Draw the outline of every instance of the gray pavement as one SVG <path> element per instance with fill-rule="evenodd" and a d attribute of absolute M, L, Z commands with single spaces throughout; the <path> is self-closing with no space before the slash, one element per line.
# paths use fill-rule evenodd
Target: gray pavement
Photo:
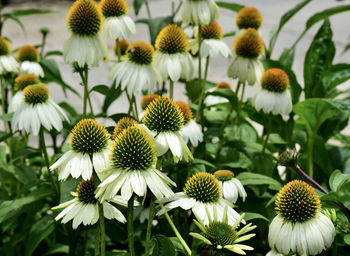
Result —
<path fill-rule="evenodd" d="M 13 49 L 25 44 L 39 44 L 41 40 L 39 29 L 44 26 L 50 28 L 51 32 L 47 39 L 46 51 L 57 50 L 62 50 L 64 42 L 69 36 L 65 21 L 67 13 L 72 3 L 71 1 L 27 1 L 8 6 L 5 10 L 33 8 L 48 9 L 54 10 L 55 13 L 25 17 L 21 18 L 28 32 L 24 35 L 20 28 L 11 20 L 6 23 L 3 30 L 3 35 L 9 37 L 13 42 Z M 285 47 L 290 46 L 303 30 L 306 20 L 313 14 L 327 8 L 349 3 L 349 1 L 321 0 L 314 0 L 287 23 L 279 37 L 272 57 L 277 58 Z M 264 41 L 268 42 L 269 34 L 272 29 L 277 26 L 280 18 L 283 14 L 301 1 L 297 0 L 240 0 L 234 2 L 258 8 L 264 17 L 264 22 L 261 32 Z M 335 43 L 337 47 L 335 62 L 350 62 L 350 52 L 343 55 L 341 53 L 342 49 L 349 41 L 350 36 L 349 23 L 350 11 L 333 16 L 331 20 Z M 321 24 L 319 23 L 309 30 L 297 47 L 293 69 L 297 75 L 298 81 L 303 85 L 303 64 L 305 53 L 314 35 Z M 218 82 L 224 80 L 236 83 L 226 77 L 226 71 L 230 61 L 219 57 L 212 60 L 208 79 Z M 89 85 L 105 84 L 109 85 L 108 75 L 109 67 L 108 63 L 103 63 L 97 68 L 93 68 L 89 75 Z M 59 57 L 57 60 L 64 80 L 76 89 L 82 92 L 78 75 L 72 73 L 72 68 Z M 67 100 L 58 85 L 51 84 L 50 89 L 56 103 L 66 100 L 81 112 L 82 108 L 82 101 L 77 97 L 69 92 Z M 170 14 L 170 0 L 150 0 L 150 7 L 153 17 L 162 16 Z M 227 10 L 221 9 L 219 21 L 225 33 L 235 29 L 235 13 Z M 108 114 L 112 114 L 127 111 L 128 104 L 124 95 L 111 106 Z M 138 34 L 131 37 L 131 41 L 140 40 L 149 40 L 147 27 L 143 24 L 137 24 Z M 175 86 L 175 100 L 186 100 L 183 85 L 179 84 Z M 104 98 L 93 92 L 93 103 L 95 108 L 101 108 Z M 247 90 L 246 97 L 251 97 L 258 89 L 258 85 Z M 137 18 L 143 18 L 148 17 L 144 6 Z M 132 8 L 132 1 L 128 0 L 131 18 L 135 18 L 134 12 Z M 226 43 L 231 47 L 234 37 L 225 38 Z M 346 82 L 341 88 L 350 88 L 350 83 Z M 113 48 L 113 42 L 109 40 L 109 49 Z M 174 1 L 179 4 L 179 0 Z"/>

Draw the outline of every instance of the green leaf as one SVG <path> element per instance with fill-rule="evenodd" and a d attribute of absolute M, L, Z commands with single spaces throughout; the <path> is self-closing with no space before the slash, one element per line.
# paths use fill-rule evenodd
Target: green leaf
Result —
<path fill-rule="evenodd" d="M 130 118 L 134 119 L 134 118 L 127 114 L 123 113 L 116 113 L 118 114 L 114 114 L 108 117 L 111 119 L 116 123 L 118 123 L 118 121 L 122 118 L 126 117 L 130 117 Z"/>
<path fill-rule="evenodd" d="M 206 93 L 209 95 L 217 96 L 225 98 L 231 102 L 231 104 L 232 104 L 236 105 L 238 100 L 235 94 L 231 89 L 221 88 L 220 89 L 216 89 L 213 91 Z"/>
<path fill-rule="evenodd" d="M 243 172 L 239 174 L 238 174 L 236 178 L 240 180 L 243 185 L 268 185 L 269 187 L 269 189 L 279 191 L 281 188 L 282 187 L 280 183 L 274 179 L 265 175 L 254 173 L 247 172 Z"/>
<path fill-rule="evenodd" d="M 282 16 L 280 20 L 279 25 L 273 36 L 271 37 L 270 44 L 270 50 L 272 45 L 274 45 L 281 30 L 286 23 L 297 13 L 305 6 L 310 2 L 312 1 L 310 0 L 304 0 L 304 1 L 299 3 L 294 7 L 288 11 Z"/>
<path fill-rule="evenodd" d="M 98 92 L 103 95 L 107 96 L 109 94 L 110 90 L 110 88 L 108 86 L 104 85 L 97 85 L 93 87 L 90 91 L 91 92 L 96 91 L 94 92 Z"/>
<path fill-rule="evenodd" d="M 246 212 L 245 215 L 244 220 L 248 221 L 254 219 L 262 219 L 268 222 L 270 222 L 270 220 L 264 216 L 260 214 L 251 212 Z"/>
<path fill-rule="evenodd" d="M 234 3 L 220 2 L 216 2 L 217 5 L 222 8 L 230 10 L 235 12 L 239 12 L 243 7 L 244 9 L 244 5 L 242 5 Z"/>
<path fill-rule="evenodd" d="M 8 114 L 4 114 L 0 115 L 0 120 L 7 121 L 11 121 L 13 117 L 14 113 L 6 113 Z"/>
<path fill-rule="evenodd" d="M 112 85 L 112 86 L 109 91 L 108 95 L 106 95 L 103 106 L 102 111 L 105 113 L 107 113 L 107 111 L 110 106 L 115 100 L 119 98 L 123 91 L 122 91 L 120 86 L 116 87 L 116 85 L 114 81 Z"/>
<path fill-rule="evenodd" d="M 224 151 L 220 154 L 226 156 L 226 158 L 222 159 L 221 163 L 217 166 L 221 169 L 228 168 L 236 169 L 238 168 L 243 169 L 247 169 L 251 167 L 252 166 L 252 162 L 250 158 L 243 153 L 233 148 L 228 148 L 227 153 L 226 150 L 221 150 Z"/>
<path fill-rule="evenodd" d="M 326 120 L 336 115 L 340 112 L 340 109 L 333 104 L 328 101 L 324 99 L 312 98 L 314 99 L 308 99 L 304 101 L 300 102 L 293 106 L 293 111 L 299 116 L 301 123 L 305 126 L 307 131 L 309 135 L 316 133 L 322 123 Z"/>
<path fill-rule="evenodd" d="M 186 83 L 186 94 L 192 103 L 197 103 L 199 98 L 200 92 L 199 80 L 198 79 L 194 79 L 194 80 L 187 82 Z M 215 83 L 208 81 L 206 81 L 205 87 L 206 89 L 210 88 L 215 87 Z"/>
<path fill-rule="evenodd" d="M 219 109 L 212 110 L 204 109 L 204 116 L 206 120 L 210 123 L 215 124 L 222 124 L 226 118 L 228 114 L 228 111 L 223 110 Z"/>
<path fill-rule="evenodd" d="M 315 36 L 306 54 L 304 64 L 304 89 L 306 98 L 319 97 L 324 97 L 325 93 L 324 88 L 322 84 L 322 79 L 325 73 L 331 65 L 335 54 L 335 48 L 334 44 L 332 40 L 332 32 L 329 20 L 327 18 Z"/>
<path fill-rule="evenodd" d="M 154 240 L 155 245 L 153 251 L 152 256 L 175 256 L 175 248 L 173 244 L 170 239 L 163 235 L 161 235 L 160 234 L 152 237 L 153 242 Z"/>
<path fill-rule="evenodd" d="M 35 223 L 32 227 L 28 236 L 28 239 L 26 239 L 25 246 L 25 255 L 31 255 L 40 243 L 43 240 L 53 232 L 55 227 L 54 220 L 52 216 L 44 216 L 43 218 L 39 219 L 39 221 Z"/>
<path fill-rule="evenodd" d="M 300 95 L 302 90 L 301 86 L 298 82 L 295 74 L 291 69 L 285 66 L 278 61 L 272 60 L 263 60 L 263 65 L 264 63 L 265 70 L 273 68 L 278 68 L 283 70 L 287 73 L 290 80 L 290 88 L 292 99 L 293 104 L 297 103 L 299 100 Z"/>
<path fill-rule="evenodd" d="M 280 63 L 286 67 L 289 67 L 287 68 L 292 69 L 293 61 L 294 63 L 295 52 L 295 48 L 293 49 L 284 48 L 282 53 L 279 58 Z"/>
<path fill-rule="evenodd" d="M 336 192 L 344 183 L 349 182 L 350 182 L 350 177 L 349 173 L 348 175 L 343 174 L 340 170 L 335 170 L 331 175 L 329 179 L 329 184 L 332 191 Z"/>
<path fill-rule="evenodd" d="M 148 25 L 149 30 L 150 34 L 151 44 L 155 45 L 154 44 L 157 36 L 161 30 L 163 28 L 170 23 L 173 22 L 173 17 L 171 16 L 166 16 L 162 17 L 159 17 L 151 19 L 142 19 L 136 20 L 136 23 L 143 23 Z"/>
<path fill-rule="evenodd" d="M 12 20 L 17 23 L 24 33 L 26 33 L 25 28 L 23 24 L 18 17 L 12 14 L 12 13 L 8 13 L 3 15 L 4 19 L 4 22 L 8 19 Z"/>
<path fill-rule="evenodd" d="M 68 255 L 69 253 L 69 246 L 67 245 L 60 244 L 56 244 L 53 249 L 52 249 L 44 254 L 43 256 L 52 255 L 60 254 L 64 254 Z"/>
<path fill-rule="evenodd" d="M 67 180 L 60 183 L 60 192 L 61 190 L 60 197 L 60 203 L 62 203 L 70 200 L 74 197 L 69 193 L 77 191 L 76 190 L 76 188 L 79 182 L 79 180 L 72 178 L 67 179 Z"/>
<path fill-rule="evenodd" d="M 45 197 L 52 195 L 54 193 L 53 189 L 51 189 L 42 187 L 35 190 L 24 197 L 15 199 L 13 200 L 7 200 L 0 203 L 0 223 L 2 223 L 12 217 L 21 210 L 22 207 L 29 204 L 40 200 Z"/>
<path fill-rule="evenodd" d="M 329 67 L 329 69 L 325 73 L 322 79 L 322 83 L 324 87 L 325 95 L 327 98 L 332 96 L 332 93 L 334 88 L 350 79 L 350 64 L 344 63 L 339 63 L 341 64 L 336 64 Z"/>
<path fill-rule="evenodd" d="M 233 31 L 225 33 L 223 37 L 225 38 L 226 37 L 230 37 L 235 36 L 237 32 L 236 31 Z"/>
<path fill-rule="evenodd" d="M 63 102 L 59 104 L 59 106 L 66 110 L 72 117 L 78 116 L 78 114 L 74 108 L 75 107 L 73 107 L 69 104 L 67 102 Z"/>
<path fill-rule="evenodd" d="M 258 135 L 255 129 L 248 123 L 239 123 L 241 124 L 229 126 L 225 128 L 225 137 L 226 137 L 228 141 L 244 141 L 248 143 L 251 142 L 256 142 L 258 137 Z"/>
<path fill-rule="evenodd" d="M 147 0 L 134 0 L 133 3 L 133 5 L 136 17 L 138 15 L 140 10 L 142 6 Z"/>
<path fill-rule="evenodd" d="M 62 51 L 56 50 L 52 51 L 49 51 L 45 53 L 45 58 L 47 58 L 49 56 L 62 56 L 63 55 Z"/>
<path fill-rule="evenodd" d="M 348 234 L 344 236 L 344 242 L 348 245 L 350 246 L 350 235 Z"/>
<path fill-rule="evenodd" d="M 175 248 L 176 252 L 179 252 L 185 255 L 186 255 L 186 252 L 180 241 L 177 237 L 169 237 L 169 238 L 173 244 Z"/>
<path fill-rule="evenodd" d="M 58 83 L 57 84 L 61 85 L 64 92 L 66 95 L 66 89 L 70 90 L 72 92 L 78 96 L 80 96 L 80 94 L 74 89 L 66 83 L 63 80 L 59 69 L 57 64 L 55 60 L 51 59 L 45 59 L 40 61 L 40 64 L 44 71 L 44 78 L 41 80 L 45 83 L 52 82 Z"/>
<path fill-rule="evenodd" d="M 24 16 L 31 15 L 44 14 L 53 13 L 54 11 L 46 9 L 26 9 L 24 10 L 15 10 L 8 13 L 6 13 L 3 15 L 11 14 L 15 16 Z"/>

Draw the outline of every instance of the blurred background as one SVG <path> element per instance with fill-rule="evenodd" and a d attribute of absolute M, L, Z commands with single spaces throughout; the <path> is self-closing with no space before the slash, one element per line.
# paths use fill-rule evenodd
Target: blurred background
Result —
<path fill-rule="evenodd" d="M 51 9 L 53 13 L 20 17 L 25 27 L 26 33 L 13 21 L 9 20 L 4 27 L 3 35 L 11 39 L 13 50 L 25 44 L 40 44 L 42 39 L 39 30 L 43 27 L 48 27 L 51 31 L 48 35 L 45 51 L 52 51 L 57 50 L 62 51 L 64 43 L 70 34 L 66 26 L 66 14 L 74 1 L 70 0 L 3 0 L 4 12 L 16 9 L 26 9 L 30 8 Z M 281 32 L 277 40 L 272 59 L 278 59 L 284 48 L 290 47 L 304 29 L 306 20 L 314 14 L 328 8 L 346 4 L 350 1 L 322 0 L 315 0 L 307 5 L 288 22 Z M 284 13 L 302 1 L 300 0 L 242 0 L 232 1 L 222 1 L 241 4 L 247 6 L 254 6 L 263 14 L 264 22 L 260 32 L 266 44 L 269 40 L 269 33 L 278 26 L 280 18 Z M 350 12 L 345 12 L 330 17 L 333 34 L 333 39 L 337 50 L 334 63 L 350 62 L 350 51 L 343 53 L 344 47 L 349 43 L 350 35 L 349 24 Z M 303 64 L 305 54 L 315 34 L 322 23 L 322 21 L 313 26 L 306 34 L 297 46 L 293 68 L 299 82 L 303 87 Z M 236 82 L 227 78 L 226 74 L 227 68 L 231 60 L 219 57 L 211 61 L 211 66 L 209 71 L 208 80 L 215 82 L 228 81 L 235 87 Z M 110 64 L 102 62 L 99 67 L 91 69 L 89 73 L 89 88 L 101 84 L 111 85 L 108 79 Z M 82 92 L 79 75 L 72 73 L 72 68 L 63 62 L 62 56 L 49 56 L 56 59 L 64 81 L 77 90 Z M 152 18 L 169 15 L 171 11 L 171 0 L 149 0 Z M 221 25 L 225 33 L 236 29 L 235 24 L 236 13 L 225 9 L 220 9 L 220 17 L 218 21 Z M 128 105 L 124 94 L 109 108 L 109 115 L 116 113 L 127 111 Z M 130 41 L 141 40 L 149 41 L 149 33 L 148 28 L 145 24 L 137 23 L 138 34 L 132 36 Z M 48 84 L 54 99 L 57 103 L 66 99 L 59 85 L 52 83 Z M 146 7 L 142 6 L 137 18 L 134 11 L 132 0 L 128 0 L 129 6 L 129 15 L 135 20 L 147 18 Z M 68 100 L 78 111 L 82 113 L 82 100 L 77 96 L 68 92 Z M 175 87 L 175 100 L 186 100 L 184 93 L 184 85 L 178 83 Z M 101 108 L 104 97 L 96 93 L 92 94 L 94 108 Z M 258 91 L 260 85 L 247 88 L 246 98 L 251 97 Z M 231 47 L 235 37 L 227 37 L 223 40 Z M 113 55 L 113 47 L 114 43 L 111 39 L 108 43 L 111 58 Z M 341 89 L 350 89 L 350 82 L 342 84 Z M 180 0 L 174 0 L 175 4 L 179 4 Z M 139 94 L 138 101 L 142 98 Z"/>

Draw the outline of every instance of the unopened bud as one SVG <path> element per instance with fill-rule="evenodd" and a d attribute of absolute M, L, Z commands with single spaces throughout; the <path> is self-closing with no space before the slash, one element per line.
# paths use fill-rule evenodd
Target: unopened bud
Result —
<path fill-rule="evenodd" d="M 294 149 L 287 149 L 287 150 L 280 154 L 278 158 L 278 161 L 279 165 L 289 167 L 287 166 L 292 166 L 297 165 L 298 157 L 299 156 L 298 152 Z"/>
<path fill-rule="evenodd" d="M 337 217 L 335 209 L 325 209 L 323 212 L 325 216 L 327 216 L 334 224 L 336 221 L 336 219 Z"/>

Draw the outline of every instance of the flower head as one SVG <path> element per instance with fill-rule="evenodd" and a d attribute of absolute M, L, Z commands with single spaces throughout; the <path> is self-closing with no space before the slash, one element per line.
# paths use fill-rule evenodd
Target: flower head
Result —
<path fill-rule="evenodd" d="M 282 166 L 292 166 L 297 165 L 299 154 L 296 149 L 287 149 L 287 150 L 281 153 L 278 158 L 278 163 Z"/>
<path fill-rule="evenodd" d="M 12 51 L 11 46 L 8 40 L 5 38 L 1 36 L 0 37 L 0 56 L 9 55 L 10 55 Z"/>
<path fill-rule="evenodd" d="M 40 60 L 40 54 L 39 52 L 34 46 L 30 45 L 24 45 L 18 49 L 16 53 L 16 59 L 20 62 L 28 61 L 31 62 L 39 62 Z"/>
<path fill-rule="evenodd" d="M 155 55 L 153 46 L 151 44 L 141 41 L 137 41 L 128 46 L 127 53 L 126 53 L 129 60 L 134 63 L 140 65 L 150 65 L 153 61 Z"/>
<path fill-rule="evenodd" d="M 124 56 L 125 55 L 128 48 L 130 44 L 124 39 L 119 39 L 119 43 L 120 51 L 121 56 Z M 113 49 L 115 54 L 115 55 L 119 55 L 118 54 L 117 44 L 115 44 Z"/>
<path fill-rule="evenodd" d="M 34 84 L 29 86 L 28 86 L 23 90 L 24 100 L 27 104 L 33 105 L 40 104 L 47 102 L 50 96 L 50 94 L 49 90 L 45 85 L 41 84 Z"/>
<path fill-rule="evenodd" d="M 246 58 L 256 58 L 261 55 L 264 51 L 264 43 L 258 32 L 253 28 L 249 28 L 237 36 L 235 40 L 233 45 L 233 49 L 237 55 Z"/>
<path fill-rule="evenodd" d="M 203 39 L 213 39 L 220 40 L 222 39 L 224 34 L 220 25 L 217 21 L 213 21 L 212 23 L 201 27 L 200 31 L 198 31 L 198 33 L 200 32 Z"/>
<path fill-rule="evenodd" d="M 94 0 L 77 0 L 71 7 L 67 16 L 67 25 L 70 30 L 74 34 L 81 36 L 86 36 L 91 37 L 97 35 L 101 28 L 103 18 L 101 10 L 98 6 Z"/>
<path fill-rule="evenodd" d="M 184 0 L 180 10 L 179 11 L 180 17 L 183 23 L 187 25 L 191 24 L 196 25 L 206 25 L 211 23 L 211 22 L 219 17 L 219 9 L 214 0 Z"/>
<path fill-rule="evenodd" d="M 236 203 L 239 194 L 243 199 L 244 202 L 247 195 L 247 194 L 242 184 L 238 179 L 234 177 L 234 173 L 232 171 L 226 170 L 219 170 L 214 173 L 215 178 L 218 179 L 223 191 L 223 198 L 233 203 Z"/>
<path fill-rule="evenodd" d="M 217 83 L 215 87 L 219 89 L 232 89 L 232 85 L 227 82 L 223 81 L 218 83 Z"/>
<path fill-rule="evenodd" d="M 236 23 L 239 29 L 246 29 L 250 28 L 259 29 L 262 24 L 263 20 L 263 18 L 260 12 L 254 7 L 243 7 L 238 13 L 236 17 Z"/>
<path fill-rule="evenodd" d="M 264 72 L 264 73 L 261 78 L 261 86 L 262 88 L 272 92 L 282 93 L 288 89 L 290 85 L 290 81 L 288 76 L 286 72 L 281 69 L 277 68 L 273 68 Z"/>
<path fill-rule="evenodd" d="M 135 120 L 129 117 L 124 117 L 119 120 L 114 129 L 112 138 L 113 140 L 121 133 L 126 129 L 139 123 Z"/>
<path fill-rule="evenodd" d="M 124 0 L 101 0 L 100 5 L 102 12 L 105 17 L 118 17 L 123 15 L 128 14 L 128 5 L 126 1 Z"/>
<path fill-rule="evenodd" d="M 14 86 L 16 90 L 22 90 L 29 85 L 38 84 L 40 83 L 40 80 L 38 76 L 34 74 L 25 74 L 17 76 L 14 82 Z"/>
<path fill-rule="evenodd" d="M 192 119 L 193 121 L 193 115 L 192 111 L 187 103 L 186 103 L 182 101 L 177 101 L 176 103 L 180 109 L 184 120 L 184 125 L 188 124 Z"/>
<path fill-rule="evenodd" d="M 141 106 L 142 110 L 145 110 L 151 102 L 155 99 L 160 97 L 160 95 L 156 94 L 152 94 L 150 95 L 144 95 L 141 100 Z"/>
<path fill-rule="evenodd" d="M 70 136 L 70 146 L 73 151 L 78 153 L 92 155 L 92 154 L 101 152 L 107 148 L 109 144 L 110 136 L 104 126 L 98 122 L 92 119 L 83 119 L 76 124 L 72 130 Z"/>
<path fill-rule="evenodd" d="M 157 37 L 155 45 L 156 50 L 166 54 L 173 54 L 177 53 L 186 52 L 189 50 L 189 42 L 187 37 L 181 27 L 180 27 L 176 24 L 169 24 L 161 30 Z"/>

